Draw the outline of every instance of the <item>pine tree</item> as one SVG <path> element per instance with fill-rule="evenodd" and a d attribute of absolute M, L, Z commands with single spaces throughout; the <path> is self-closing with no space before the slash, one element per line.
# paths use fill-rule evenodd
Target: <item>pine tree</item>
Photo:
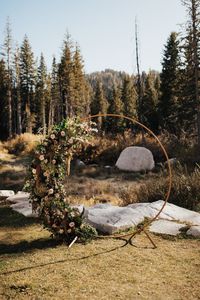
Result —
<path fill-rule="evenodd" d="M 14 58 L 14 80 L 15 84 L 16 100 L 16 128 L 17 128 L 16 132 L 20 135 L 22 132 L 22 107 L 21 102 L 20 85 L 20 55 L 18 46 L 17 46 L 15 51 Z"/>
<path fill-rule="evenodd" d="M 99 81 L 98 80 L 95 92 L 94 98 L 91 104 L 91 113 L 92 115 L 101 114 L 106 114 L 108 109 L 108 102 L 104 95 L 103 86 L 102 88 L 102 83 Z M 97 122 L 99 131 L 104 130 L 105 128 L 106 121 L 105 118 L 103 120 L 102 117 L 99 117 Z"/>
<path fill-rule="evenodd" d="M 20 49 L 20 77 L 21 87 L 22 105 L 22 109 L 25 113 L 23 116 L 23 130 L 27 132 L 32 132 L 33 124 L 34 120 L 34 116 L 33 112 L 35 111 L 34 97 L 35 77 L 35 65 L 33 53 L 27 36 L 25 36 L 22 45 Z"/>
<path fill-rule="evenodd" d="M 110 114 L 114 114 L 123 115 L 124 113 L 124 107 L 123 103 L 121 99 L 121 89 L 119 86 L 113 85 L 113 88 L 112 93 L 109 100 L 109 104 L 108 113 Z M 121 132 L 124 128 L 124 120 L 123 118 L 113 117 L 108 117 L 107 122 L 107 131 L 109 131 L 113 133 Z"/>
<path fill-rule="evenodd" d="M 74 80 L 74 69 L 73 71 L 74 65 L 73 67 L 72 50 L 73 46 L 71 38 L 69 34 L 67 34 L 65 41 L 64 39 L 64 44 L 63 51 L 60 64 L 59 65 L 59 78 L 60 90 L 63 106 L 63 117 L 66 118 L 69 116 L 73 116 L 74 114 L 73 108 L 74 98 L 75 97 L 74 92 L 74 88 L 75 84 Z"/>
<path fill-rule="evenodd" d="M 89 104 L 88 85 L 87 81 L 86 81 L 84 73 L 83 68 L 84 67 L 82 58 L 80 53 L 80 49 L 77 44 L 75 50 L 73 57 L 73 62 L 74 82 L 74 99 L 73 108 L 75 115 L 81 115 L 83 116 L 87 114 L 87 108 Z"/>
<path fill-rule="evenodd" d="M 46 114 L 47 98 L 46 100 L 47 81 L 47 69 L 44 58 L 43 54 L 41 54 L 40 58 L 40 62 L 37 73 L 36 95 L 37 109 L 37 127 L 42 127 L 42 133 L 45 135 L 47 131 Z"/>
<path fill-rule="evenodd" d="M 48 129 L 49 133 L 52 127 L 55 123 L 60 123 L 62 119 L 62 113 L 61 109 L 62 107 L 60 99 L 59 88 L 58 68 L 55 57 L 53 57 L 52 65 L 51 78 L 51 93 L 49 109 L 49 116 Z"/>
<path fill-rule="evenodd" d="M 183 75 L 183 92 L 184 90 L 183 99 L 183 103 L 182 108 L 183 116 L 185 120 L 184 124 L 187 129 L 194 132 L 194 127 L 197 127 L 198 144 L 200 147 L 200 95 L 199 91 L 200 77 L 199 73 L 200 55 L 200 0 L 182 0 L 183 6 L 184 4 L 188 12 L 188 21 L 186 25 L 186 34 L 184 46 L 184 50 L 185 64 L 186 66 Z"/>
<path fill-rule="evenodd" d="M 158 105 L 158 110 L 160 122 L 161 127 L 169 131 L 174 133 L 176 128 L 177 110 L 179 93 L 178 84 L 180 72 L 180 67 L 179 46 L 179 42 L 177 38 L 177 33 L 172 32 L 168 38 L 167 43 L 165 47 L 162 65 L 162 71 L 160 76 L 161 80 L 160 90 L 161 94 Z"/>
<path fill-rule="evenodd" d="M 0 60 L 0 139 L 3 140 L 7 139 L 8 137 L 7 115 L 7 77 L 6 66 L 4 60 Z"/>
<path fill-rule="evenodd" d="M 6 65 L 6 69 L 7 77 L 6 75 L 7 89 L 7 97 L 8 117 L 8 137 L 11 138 L 12 138 L 13 134 L 13 128 L 12 119 L 13 115 L 12 98 L 12 65 L 11 67 L 12 61 L 12 55 L 13 57 L 12 48 L 12 39 L 11 28 L 9 18 L 7 19 L 5 37 L 3 48 L 4 52 L 3 54 L 5 58 Z"/>
<path fill-rule="evenodd" d="M 151 71 L 146 75 L 145 86 L 144 91 L 142 99 L 142 106 L 141 108 L 143 123 L 145 125 L 154 131 L 158 131 L 158 121 L 157 110 L 158 98 L 159 94 L 158 89 L 159 85 L 158 80 L 158 74 L 152 71 Z"/>
<path fill-rule="evenodd" d="M 137 98 L 137 94 L 133 81 L 129 75 L 126 75 L 124 78 L 122 88 L 122 94 L 121 98 L 124 105 L 124 115 L 131 118 L 136 118 L 137 116 L 136 104 Z M 131 127 L 132 129 L 132 122 L 127 120 L 126 121 L 126 125 L 129 129 Z"/>

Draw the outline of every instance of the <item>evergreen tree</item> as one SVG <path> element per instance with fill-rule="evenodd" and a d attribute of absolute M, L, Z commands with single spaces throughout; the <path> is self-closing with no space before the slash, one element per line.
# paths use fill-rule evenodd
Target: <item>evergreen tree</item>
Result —
<path fill-rule="evenodd" d="M 97 84 L 95 93 L 94 98 L 91 104 L 91 113 L 92 115 L 101 114 L 106 114 L 108 109 L 108 104 L 107 100 L 104 95 L 103 86 L 102 88 L 102 83 L 98 81 Z M 106 121 L 105 118 L 103 120 L 102 117 L 99 117 L 97 122 L 99 131 L 104 130 L 105 128 Z"/>
<path fill-rule="evenodd" d="M 128 75 L 127 74 L 124 78 L 122 88 L 122 94 L 121 98 L 124 105 L 124 115 L 131 118 L 136 118 L 137 116 L 136 104 L 137 98 L 137 94 L 132 78 Z M 127 120 L 126 121 L 126 126 L 130 128 L 131 126 L 132 128 L 132 122 Z"/>
<path fill-rule="evenodd" d="M 148 127 L 154 131 L 158 131 L 158 123 L 157 108 L 159 92 L 158 91 L 158 76 L 155 72 L 151 71 L 146 75 L 145 86 L 144 91 L 142 99 L 142 106 L 141 108 L 143 123 L 144 124 Z"/>
<path fill-rule="evenodd" d="M 7 111 L 7 75 L 5 63 L 3 59 L 1 60 L 0 61 L 0 139 L 3 140 L 7 139 L 8 137 Z"/>
<path fill-rule="evenodd" d="M 47 90 L 47 69 L 44 58 L 43 54 L 41 54 L 39 68 L 38 66 L 37 76 L 36 93 L 37 113 L 37 127 L 42 127 L 42 133 L 45 135 L 47 131 L 46 115 L 47 97 L 46 98 Z"/>
<path fill-rule="evenodd" d="M 83 61 L 80 53 L 80 49 L 77 44 L 75 50 L 73 58 L 74 86 L 74 98 L 73 109 L 76 115 L 86 115 L 87 113 L 87 106 L 89 105 L 88 84 L 85 78 L 84 72 L 83 69 Z"/>
<path fill-rule="evenodd" d="M 30 132 L 32 132 L 33 125 L 35 116 L 34 116 L 33 112 L 35 111 L 34 96 L 35 80 L 35 65 L 33 53 L 27 36 L 25 36 L 22 45 L 20 49 L 20 79 L 21 87 L 22 107 L 22 111 L 24 111 L 23 120 L 22 122 L 23 126 L 23 131 Z"/>
<path fill-rule="evenodd" d="M 160 122 L 161 127 L 169 131 L 174 133 L 176 128 L 177 115 L 178 99 L 179 93 L 178 84 L 180 72 L 180 67 L 179 46 L 179 42 L 177 38 L 177 33 L 172 32 L 169 37 L 166 44 L 162 63 L 162 71 L 160 76 L 161 80 L 160 90 L 161 94 L 158 105 L 158 110 Z"/>
<path fill-rule="evenodd" d="M 124 113 L 124 107 L 123 103 L 121 99 L 121 89 L 118 85 L 118 88 L 115 84 L 113 87 L 112 93 L 109 100 L 109 104 L 108 113 L 113 114 L 123 115 Z M 107 131 L 109 131 L 113 133 L 116 133 L 122 131 L 124 128 L 124 120 L 123 118 L 113 117 L 114 118 L 108 117 L 107 124 Z"/>
<path fill-rule="evenodd" d="M 70 35 L 68 33 L 67 35 L 64 44 L 63 51 L 60 64 L 59 67 L 59 76 L 60 90 L 63 106 L 63 117 L 66 118 L 69 116 L 73 116 L 74 114 L 73 106 L 74 100 L 75 95 L 74 94 L 75 79 L 74 78 L 74 68 L 72 54 L 72 47 L 73 47 Z"/>
<path fill-rule="evenodd" d="M 20 84 L 20 54 L 18 46 L 17 46 L 15 51 L 14 58 L 14 79 L 16 103 L 16 132 L 17 134 L 21 134 L 22 132 L 22 111 L 21 98 L 20 89 L 21 91 Z"/>
<path fill-rule="evenodd" d="M 58 68 L 55 57 L 53 57 L 52 65 L 51 78 L 51 93 L 49 109 L 49 114 L 48 131 L 50 131 L 52 127 L 55 123 L 60 123 L 62 119 L 62 104 L 60 100 L 59 87 Z"/>
<path fill-rule="evenodd" d="M 11 67 L 12 61 L 12 55 L 13 57 L 12 48 L 12 39 L 11 28 L 9 20 L 9 18 L 8 17 L 6 25 L 5 38 L 3 48 L 4 52 L 3 54 L 5 59 L 6 65 L 6 71 L 7 77 L 6 75 L 7 93 L 7 108 L 8 114 L 7 112 L 8 122 L 8 137 L 11 138 L 12 138 L 13 134 L 13 128 L 12 119 L 13 115 L 12 98 L 12 65 Z"/>
<path fill-rule="evenodd" d="M 185 68 L 183 74 L 183 81 L 182 88 L 183 92 L 182 99 L 181 112 L 183 121 L 183 125 L 185 129 L 195 132 L 197 127 L 198 143 L 200 147 L 200 95 L 199 91 L 200 79 L 199 71 L 200 57 L 200 0 L 183 0 L 182 3 L 186 6 L 188 13 L 188 21 L 186 25 L 186 35 L 184 41 L 184 58 Z"/>

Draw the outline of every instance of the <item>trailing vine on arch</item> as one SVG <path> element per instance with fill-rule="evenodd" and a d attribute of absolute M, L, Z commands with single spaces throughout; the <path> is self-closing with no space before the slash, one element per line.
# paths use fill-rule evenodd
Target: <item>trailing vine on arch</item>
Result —
<path fill-rule="evenodd" d="M 79 149 L 82 144 L 88 141 L 92 134 L 96 129 L 91 127 L 92 123 L 82 122 L 79 119 L 72 118 L 65 120 L 53 128 L 51 132 L 37 147 L 30 167 L 28 179 L 26 182 L 24 189 L 29 192 L 33 210 L 37 212 L 45 227 L 51 231 L 53 235 L 70 243 L 76 236 L 83 241 L 91 238 L 97 234 L 96 230 L 90 226 L 84 223 L 83 214 L 76 208 L 71 207 L 67 201 L 64 186 L 64 181 L 66 174 L 66 160 L 70 160 Z"/>

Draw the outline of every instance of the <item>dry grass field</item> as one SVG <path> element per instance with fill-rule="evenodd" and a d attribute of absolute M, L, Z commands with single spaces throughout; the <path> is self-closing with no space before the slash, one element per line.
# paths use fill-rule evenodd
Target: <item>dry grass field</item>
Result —
<path fill-rule="evenodd" d="M 72 300 L 76 299 L 99 300 L 125 299 L 170 300 L 195 300 L 200 299 L 200 241 L 196 239 L 175 238 L 163 236 L 151 235 L 158 248 L 153 249 L 151 244 L 144 234 L 137 235 L 133 241 L 133 245 L 127 244 L 124 239 L 97 239 L 86 245 L 76 243 L 69 249 L 66 244 L 61 244 L 51 238 L 49 232 L 43 229 L 36 219 L 27 218 L 13 211 L 8 207 L 6 202 L 0 202 L 0 299 L 32 299 L 36 300 L 57 299 Z M 82 203 L 88 205 L 92 205 L 99 202 L 103 203 L 108 202 L 119 205 L 124 205 L 137 201 L 137 191 L 143 184 L 153 178 L 154 182 L 159 178 L 160 174 L 130 174 L 113 172 L 100 168 L 88 167 L 78 173 L 72 171 L 72 176 L 66 180 L 66 188 L 69 200 L 73 203 Z M 2 149 L 0 156 L 0 189 L 9 189 L 20 190 L 23 186 L 29 159 L 26 153 L 16 156 Z"/>
<path fill-rule="evenodd" d="M 121 239 L 97 239 L 88 244 L 75 244 L 69 249 L 65 244 L 59 244 L 49 237 L 49 233 L 33 220 L 21 216 L 12 212 L 7 208 L 1 206 L 0 237 L 1 242 L 0 249 L 0 299 L 65 299 L 69 300 L 80 299 L 123 299 L 184 300 L 200 299 L 200 288 L 199 284 L 200 278 L 200 241 L 193 239 L 180 239 L 176 238 L 166 239 L 162 237 L 151 235 L 157 245 L 157 249 L 153 249 L 147 238 L 142 233 L 133 240 L 133 247 L 129 244 L 125 245 L 125 241 Z"/>

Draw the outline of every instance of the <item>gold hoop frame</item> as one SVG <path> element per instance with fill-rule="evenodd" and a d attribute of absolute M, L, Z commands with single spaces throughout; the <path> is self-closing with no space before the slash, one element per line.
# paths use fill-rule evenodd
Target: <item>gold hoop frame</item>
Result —
<path fill-rule="evenodd" d="M 92 115 L 88 117 L 82 118 L 81 121 L 86 121 L 99 117 L 107 117 L 122 118 L 130 121 L 133 123 L 137 124 L 141 127 L 145 129 L 150 135 L 154 137 L 154 138 L 158 143 L 162 150 L 166 158 L 169 175 L 168 176 L 168 189 L 165 198 L 164 203 L 158 213 L 150 220 L 141 227 L 129 233 L 127 233 L 119 235 L 115 234 L 111 236 L 98 236 L 101 238 L 112 238 L 110 237 L 117 238 L 124 237 L 132 235 L 131 236 L 128 242 L 131 242 L 131 240 L 136 234 L 141 232 L 144 231 L 144 232 L 147 236 L 155 248 L 156 246 L 150 237 L 145 230 L 145 228 L 149 226 L 152 222 L 156 220 L 163 210 L 167 203 L 169 199 L 171 191 L 172 185 L 172 171 L 169 159 L 167 152 L 165 148 L 159 139 L 148 127 L 136 120 L 132 118 L 123 115 L 115 114 L 95 114 L 97 115 Z"/>

